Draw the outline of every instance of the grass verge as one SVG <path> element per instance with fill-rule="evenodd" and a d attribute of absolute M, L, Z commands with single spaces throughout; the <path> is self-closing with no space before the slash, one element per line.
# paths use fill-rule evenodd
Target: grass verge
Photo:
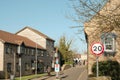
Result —
<path fill-rule="evenodd" d="M 23 76 L 22 75 L 21 80 L 27 80 L 35 78 L 39 77 L 37 78 L 44 76 L 46 76 L 48 74 L 46 73 L 42 74 L 32 75 L 27 76 Z M 20 77 L 16 77 L 15 80 L 20 80 Z"/>

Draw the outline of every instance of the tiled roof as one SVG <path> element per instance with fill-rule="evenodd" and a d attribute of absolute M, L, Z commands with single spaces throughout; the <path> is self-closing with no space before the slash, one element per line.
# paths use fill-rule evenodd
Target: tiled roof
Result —
<path fill-rule="evenodd" d="M 16 33 L 16 34 L 22 31 L 27 28 L 41 36 L 45 38 L 46 39 L 48 39 L 54 41 L 53 39 L 44 34 L 39 31 L 27 26 L 26 27 Z"/>
<path fill-rule="evenodd" d="M 24 43 L 24 45 L 28 47 L 32 47 L 35 48 L 36 47 L 36 43 L 32 41 L 25 37 L 14 34 L 0 30 L 0 41 L 4 42 L 5 43 L 9 43 L 13 44 L 20 45 L 23 43 Z M 44 48 L 37 44 L 37 48 L 41 49 L 45 49 Z"/>

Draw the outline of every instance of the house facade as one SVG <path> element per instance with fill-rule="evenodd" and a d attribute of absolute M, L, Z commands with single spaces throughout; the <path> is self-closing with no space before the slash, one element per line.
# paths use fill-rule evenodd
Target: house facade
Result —
<path fill-rule="evenodd" d="M 35 74 L 36 69 L 37 71 L 37 73 L 42 73 L 44 72 L 46 67 L 51 65 L 52 58 L 51 58 L 53 53 L 51 53 L 54 49 L 54 40 L 48 40 L 52 42 L 48 45 L 45 46 L 48 47 L 46 49 L 44 44 L 46 44 L 45 39 L 46 41 L 48 37 L 46 35 L 46 38 L 41 38 L 45 34 L 41 33 L 43 35 L 41 36 L 37 36 L 38 40 L 40 39 L 38 38 L 42 39 L 42 40 L 38 42 L 32 41 L 35 40 L 31 35 L 35 32 L 34 31 L 28 32 L 30 35 L 32 39 L 30 39 L 27 37 L 23 35 L 18 35 L 22 30 L 27 29 L 31 29 L 33 28 L 26 27 L 25 28 L 19 31 L 19 33 L 14 34 L 4 31 L 0 30 L 0 78 L 6 78 L 10 77 L 11 73 L 12 74 L 16 76 L 20 76 L 20 72 L 21 70 L 21 75 L 26 75 Z M 47 50 L 49 47 L 51 52 L 49 52 L 49 49 Z M 37 63 L 37 70 L 36 67 L 36 61 Z M 38 32 L 40 31 L 35 30 Z M 37 59 L 36 57 L 37 55 Z"/>
<path fill-rule="evenodd" d="M 99 61 L 112 60 L 118 61 L 120 64 L 120 30 L 119 25 L 120 27 L 119 23 L 118 25 L 114 25 L 113 21 L 110 20 L 117 20 L 119 16 L 116 17 L 115 15 L 119 15 L 120 11 L 119 7 L 118 9 L 117 7 L 120 5 L 120 1 L 118 0 L 109 0 L 109 2 L 107 2 L 105 6 L 94 16 L 93 17 L 93 18 L 84 24 L 86 39 L 88 44 L 87 48 L 88 46 L 88 74 L 92 74 L 92 66 L 96 61 L 96 56 L 92 54 L 91 49 L 90 49 L 92 44 L 96 42 L 99 42 L 103 44 L 104 48 L 104 53 L 100 56 L 99 57 Z M 98 16 L 98 14 L 100 15 L 102 16 Z M 112 11 L 113 10 L 115 11 Z"/>
<path fill-rule="evenodd" d="M 51 65 L 51 63 L 52 57 L 54 53 L 53 54 L 54 48 L 54 40 L 49 37 L 46 35 L 34 29 L 29 27 L 26 27 L 16 33 L 16 35 L 24 36 L 25 37 L 36 43 L 38 44 L 36 45 L 39 45 L 43 47 L 45 50 L 46 48 L 46 54 L 50 56 L 49 59 L 51 60 L 47 60 L 49 61 L 45 64 L 48 65 L 48 64 Z"/>

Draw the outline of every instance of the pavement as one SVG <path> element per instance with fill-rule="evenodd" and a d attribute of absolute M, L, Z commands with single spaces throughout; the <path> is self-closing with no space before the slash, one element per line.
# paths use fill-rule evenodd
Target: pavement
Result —
<path fill-rule="evenodd" d="M 59 77 L 60 78 L 56 79 L 56 74 L 55 73 L 50 76 L 44 76 L 39 78 L 31 79 L 34 80 L 87 80 L 88 78 L 87 74 L 88 76 L 87 72 L 87 68 L 84 66 L 75 66 L 77 67 L 73 67 L 69 69 L 62 71 L 59 72 Z"/>

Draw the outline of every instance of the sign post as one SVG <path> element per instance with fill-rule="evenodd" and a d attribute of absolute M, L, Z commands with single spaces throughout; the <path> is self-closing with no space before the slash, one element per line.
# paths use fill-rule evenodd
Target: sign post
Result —
<path fill-rule="evenodd" d="M 58 74 L 60 70 L 60 65 L 59 64 L 55 64 L 55 66 L 56 78 L 60 77 L 59 76 L 59 74 Z"/>
<path fill-rule="evenodd" d="M 96 72 L 96 77 L 98 77 L 99 73 L 98 74 L 99 70 L 98 61 L 98 55 L 96 58 L 96 67 L 97 65 Z"/>
<path fill-rule="evenodd" d="M 56 52 L 54 56 L 55 56 L 55 69 L 56 75 L 56 79 L 59 79 L 59 73 L 60 69 L 59 58 L 58 53 L 58 49 L 56 47 Z"/>
<path fill-rule="evenodd" d="M 96 56 L 96 77 L 100 76 L 99 75 L 99 68 L 98 59 L 101 54 L 103 54 L 104 48 L 103 44 L 102 44 L 99 42 L 92 44 L 91 49 L 92 53 Z"/>

